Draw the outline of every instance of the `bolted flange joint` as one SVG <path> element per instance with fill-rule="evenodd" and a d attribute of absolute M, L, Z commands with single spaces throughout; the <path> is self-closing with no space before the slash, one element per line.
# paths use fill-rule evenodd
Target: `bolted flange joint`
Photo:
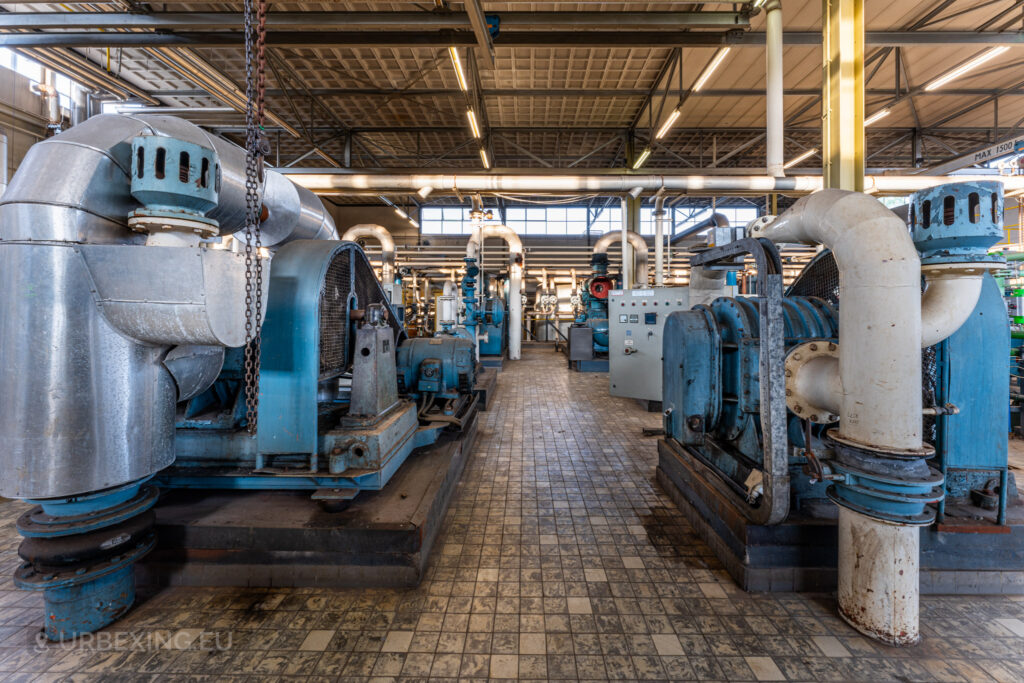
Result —
<path fill-rule="evenodd" d="M 828 438 L 835 457 L 828 462 L 832 471 L 843 476 L 827 488 L 827 495 L 836 504 L 877 520 L 906 526 L 927 526 L 935 520 L 935 511 L 927 506 L 940 501 L 944 496 L 943 475 L 925 462 L 934 454 L 934 448 L 926 445 L 920 452 L 910 453 L 904 451 L 890 452 L 855 445 L 837 436 L 837 429 L 828 431 Z"/>

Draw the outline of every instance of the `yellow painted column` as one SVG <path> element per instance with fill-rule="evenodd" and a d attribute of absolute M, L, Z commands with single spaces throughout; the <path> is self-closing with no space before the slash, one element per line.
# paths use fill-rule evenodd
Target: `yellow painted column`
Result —
<path fill-rule="evenodd" d="M 822 148 L 824 187 L 863 191 L 865 166 L 864 117 L 864 0 L 823 0 Z"/>

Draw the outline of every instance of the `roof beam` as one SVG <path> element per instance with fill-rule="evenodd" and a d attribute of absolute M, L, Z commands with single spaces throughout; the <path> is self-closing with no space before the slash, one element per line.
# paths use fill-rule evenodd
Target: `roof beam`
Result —
<path fill-rule="evenodd" d="M 478 0 L 465 0 L 465 6 L 471 26 L 477 42 L 477 49 L 475 53 L 478 59 L 478 63 L 488 70 L 494 70 L 494 46 L 483 11 Z"/>
<path fill-rule="evenodd" d="M 716 47 L 727 45 L 742 47 L 763 47 L 765 40 L 764 32 L 722 31 L 626 31 L 594 30 L 544 31 L 502 32 L 494 41 L 496 47 L 526 48 L 539 47 Z M 75 31 L 52 33 L 0 33 L 0 47 L 212 47 L 241 46 L 244 41 L 241 31 L 202 32 L 194 31 L 150 33 L 146 32 L 128 32 Z M 276 47 L 308 48 L 325 47 L 376 47 L 431 48 L 453 46 L 473 47 L 478 44 L 472 32 L 452 31 L 308 31 L 272 30 L 267 32 L 266 45 Z M 1024 44 L 1024 32 L 902 31 L 873 31 L 865 34 L 865 45 L 874 46 Z M 786 32 L 784 41 L 787 46 L 819 46 L 821 39 L 820 32 Z"/>
<path fill-rule="evenodd" d="M 109 12 L 11 12 L 0 15 L 0 28 L 33 30 L 46 29 L 88 29 L 239 30 L 241 16 L 236 12 L 169 12 L 147 13 Z M 655 30 L 685 27 L 748 27 L 749 19 L 744 13 L 719 11 L 669 12 L 503 12 L 499 13 L 502 29 L 550 30 L 560 28 L 586 29 L 591 28 L 645 29 Z M 479 42 L 477 23 L 489 39 L 486 20 L 477 0 L 467 0 L 467 12 L 354 12 L 338 11 L 270 12 L 266 15 L 268 28 L 303 29 L 385 30 L 390 29 L 436 30 L 443 29 L 472 31 Z"/>
<path fill-rule="evenodd" d="M 495 88 L 482 91 L 484 97 L 551 98 L 565 98 L 569 97 L 588 98 L 647 97 L 650 89 L 555 89 Z M 310 88 L 310 92 L 319 97 L 349 97 L 354 96 L 377 97 L 417 97 L 458 96 L 461 91 L 456 88 L 432 88 L 410 89 L 380 88 L 354 88 Z M 698 92 L 676 88 L 662 92 L 668 97 L 764 97 L 764 89 L 734 88 L 703 89 Z M 915 96 L 931 97 L 940 96 L 983 96 L 998 93 L 1002 96 L 1024 95 L 1024 89 L 1006 91 L 996 88 L 981 88 L 961 87 L 917 92 Z M 209 94 L 203 90 L 166 89 L 147 91 L 149 97 L 205 97 Z M 820 88 L 791 88 L 784 91 L 786 97 L 820 96 Z M 890 97 L 894 94 L 892 88 L 875 88 L 866 90 L 867 97 Z M 267 88 L 266 97 L 282 97 L 285 93 L 282 89 Z"/>

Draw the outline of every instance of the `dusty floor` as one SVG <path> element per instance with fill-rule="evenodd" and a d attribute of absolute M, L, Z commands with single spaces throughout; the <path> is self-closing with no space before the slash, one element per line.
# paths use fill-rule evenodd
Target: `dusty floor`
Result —
<path fill-rule="evenodd" d="M 175 588 L 142 599 L 128 616 L 92 639 L 65 645 L 37 645 L 41 615 L 39 596 L 15 590 L 9 578 L 17 563 L 14 521 L 25 505 L 0 502 L 0 678 L 4 680 L 221 680 L 232 674 L 247 678 L 312 677 L 323 680 L 462 679 L 502 678 L 592 680 L 611 679 L 767 681 L 771 680 L 1024 681 L 1024 600 L 1019 598 L 925 597 L 922 601 L 923 642 L 914 648 L 895 651 L 861 637 L 836 617 L 831 595 L 747 594 L 738 590 L 654 482 L 655 439 L 641 437 L 641 427 L 659 425 L 660 416 L 645 413 L 632 402 L 608 397 L 606 375 L 568 373 L 561 355 L 528 346 L 522 361 L 506 363 L 493 409 L 482 416 L 479 442 L 458 490 L 426 581 L 413 590 L 268 589 L 264 590 Z"/>

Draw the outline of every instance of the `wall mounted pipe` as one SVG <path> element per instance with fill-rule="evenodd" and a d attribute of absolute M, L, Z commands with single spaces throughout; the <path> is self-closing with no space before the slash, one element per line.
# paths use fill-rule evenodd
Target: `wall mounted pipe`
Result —
<path fill-rule="evenodd" d="M 496 224 L 485 224 L 475 228 L 468 242 L 466 251 L 467 257 L 478 258 L 484 238 L 497 237 L 505 240 L 509 248 L 509 359 L 514 360 L 520 359 L 521 355 L 523 299 L 521 294 L 523 271 L 523 246 L 521 240 L 514 230 L 504 225 Z"/>
<path fill-rule="evenodd" d="M 630 285 L 645 288 L 648 284 L 648 246 L 646 240 L 636 232 L 626 232 L 626 239 L 635 251 L 637 264 L 636 273 Z M 623 240 L 623 232 L 608 232 L 596 241 L 593 248 L 593 254 L 606 254 L 613 243 Z M 625 269 L 623 269 L 623 277 L 626 277 Z"/>
<path fill-rule="evenodd" d="M 341 239 L 347 241 L 354 241 L 361 238 L 373 238 L 380 243 L 382 251 L 382 280 L 385 285 L 390 285 L 394 283 L 394 276 L 396 256 L 396 245 L 391 233 L 383 226 L 375 224 L 359 224 L 350 227 L 343 234 Z"/>
<path fill-rule="evenodd" d="M 639 187 L 643 193 L 652 194 L 660 190 L 677 194 L 689 193 L 700 196 L 782 193 L 798 195 L 809 194 L 824 189 L 821 176 L 797 176 L 783 177 L 739 175 L 694 175 L 613 173 L 588 175 L 501 173 L 476 174 L 470 173 L 425 174 L 407 173 L 352 174 L 346 169 L 336 172 L 325 169 L 280 169 L 289 179 L 319 194 L 360 194 L 413 193 L 425 186 L 433 187 L 437 195 L 454 195 L 474 192 L 487 193 L 525 193 L 541 195 L 622 194 Z M 904 195 L 923 189 L 949 183 L 949 176 L 891 175 L 865 176 L 865 192 L 869 194 Z M 1024 191 L 1024 176 L 1003 176 L 998 179 L 1004 184 L 1006 193 Z M 957 176 L 957 180 L 972 181 L 992 180 L 990 175 Z"/>
<path fill-rule="evenodd" d="M 173 463 L 174 410 L 179 388 L 163 363 L 171 346 L 189 344 L 236 346 L 245 340 L 237 321 L 244 317 L 244 260 L 241 254 L 203 247 L 145 246 L 147 236 L 127 228 L 128 214 L 141 206 L 131 194 L 132 142 L 137 136 L 152 135 L 184 140 L 216 151 L 221 173 L 217 205 L 206 215 L 218 221 L 220 234 L 233 234 L 243 228 L 245 215 L 245 151 L 188 122 L 166 116 L 100 115 L 31 147 L 0 201 L 0 393 L 8 400 L 0 416 L 0 469 L 17 475 L 0 478 L 0 495 L 21 498 L 54 498 L 102 490 L 141 479 Z M 268 170 L 263 190 L 264 244 L 274 246 L 296 238 L 334 235 L 333 224 L 318 197 Z"/>
<path fill-rule="evenodd" d="M 658 195 L 655 200 L 654 214 L 655 226 L 655 286 L 659 287 L 664 286 L 665 274 L 665 221 L 667 212 L 664 208 L 665 199 L 664 195 Z"/>

